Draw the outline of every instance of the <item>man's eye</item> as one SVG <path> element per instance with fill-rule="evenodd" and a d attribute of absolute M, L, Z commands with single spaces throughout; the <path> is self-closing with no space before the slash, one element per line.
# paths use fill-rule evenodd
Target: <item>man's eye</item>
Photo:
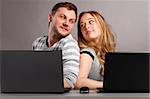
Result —
<path fill-rule="evenodd" d="M 71 20 L 70 23 L 74 24 L 76 22 L 73 20 Z"/>
<path fill-rule="evenodd" d="M 60 15 L 60 18 L 65 19 L 65 16 L 64 15 Z"/>

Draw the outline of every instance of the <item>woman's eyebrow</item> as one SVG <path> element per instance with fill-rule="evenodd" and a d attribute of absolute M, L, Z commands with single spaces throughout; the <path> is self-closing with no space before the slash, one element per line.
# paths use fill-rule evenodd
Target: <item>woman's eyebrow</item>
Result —
<path fill-rule="evenodd" d="M 89 18 L 86 20 L 90 20 L 95 18 Z"/>
<path fill-rule="evenodd" d="M 92 20 L 90 19 L 94 20 L 94 18 L 89 18 L 86 20 Z M 81 21 L 80 23 L 85 23 Z"/>

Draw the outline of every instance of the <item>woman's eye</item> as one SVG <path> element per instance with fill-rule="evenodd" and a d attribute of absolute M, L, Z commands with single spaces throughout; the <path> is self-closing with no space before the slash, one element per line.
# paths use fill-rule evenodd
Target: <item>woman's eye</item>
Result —
<path fill-rule="evenodd" d="M 89 23 L 89 24 L 93 24 L 94 22 L 94 20 L 90 20 Z"/>
<path fill-rule="evenodd" d="M 81 29 L 83 27 L 85 26 L 82 24 L 80 24 Z"/>

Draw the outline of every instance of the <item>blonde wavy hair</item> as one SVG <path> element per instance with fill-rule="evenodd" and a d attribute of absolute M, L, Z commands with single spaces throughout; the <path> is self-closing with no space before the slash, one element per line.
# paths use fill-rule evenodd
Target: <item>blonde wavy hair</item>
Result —
<path fill-rule="evenodd" d="M 100 68 L 100 75 L 102 75 L 103 77 L 104 73 L 104 68 L 105 58 L 105 54 L 108 52 L 115 52 L 116 43 L 115 42 L 115 38 L 107 23 L 104 18 L 99 12 L 95 11 L 87 11 L 80 13 L 78 23 L 78 43 L 80 48 L 83 49 L 81 48 L 85 48 L 89 47 L 94 49 L 99 60 L 100 64 L 102 64 Z M 85 14 L 87 14 L 87 13 L 93 16 L 95 20 L 99 25 L 102 32 L 99 39 L 99 43 L 98 44 L 94 43 L 88 43 L 84 38 L 81 31 L 80 25 L 80 21 L 81 17 Z"/>

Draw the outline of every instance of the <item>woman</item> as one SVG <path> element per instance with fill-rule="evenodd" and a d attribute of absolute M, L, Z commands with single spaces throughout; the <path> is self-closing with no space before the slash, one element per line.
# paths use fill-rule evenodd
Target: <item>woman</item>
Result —
<path fill-rule="evenodd" d="M 104 18 L 98 12 L 94 11 L 86 11 L 88 12 L 83 12 L 79 15 L 78 26 L 78 40 L 79 46 L 81 50 L 80 63 L 80 69 L 76 85 L 77 90 L 78 89 L 82 87 L 87 87 L 90 89 L 103 88 L 103 78 L 104 72 L 105 54 L 108 52 L 114 52 L 115 50 L 115 45 L 116 45 L 114 36 L 107 24 Z"/>

